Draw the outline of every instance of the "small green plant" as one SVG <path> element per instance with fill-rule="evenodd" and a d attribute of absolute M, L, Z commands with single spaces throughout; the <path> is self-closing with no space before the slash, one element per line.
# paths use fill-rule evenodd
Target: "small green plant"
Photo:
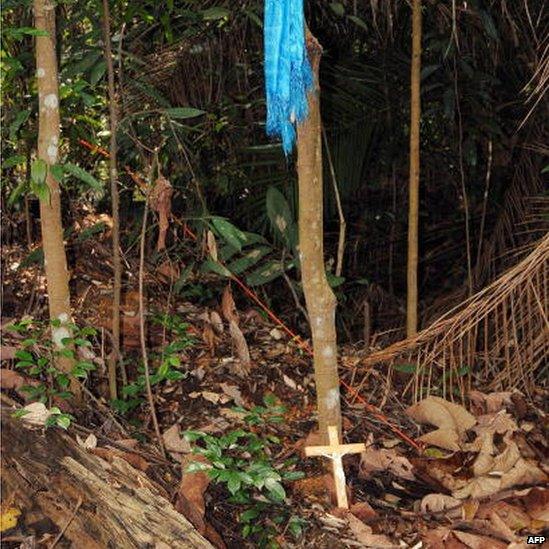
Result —
<path fill-rule="evenodd" d="M 16 362 L 15 367 L 24 371 L 27 376 L 37 381 L 35 384 L 22 387 L 21 390 L 28 394 L 30 400 L 44 403 L 51 402 L 54 397 L 66 399 L 71 397 L 73 393 L 69 390 L 71 377 L 79 379 L 86 379 L 91 371 L 96 370 L 96 365 L 89 360 L 80 358 L 85 353 L 78 350 L 93 346 L 89 339 L 96 335 L 96 329 L 89 327 L 81 328 L 70 322 L 62 322 L 56 319 L 50 322 L 37 320 L 27 317 L 8 326 L 7 330 L 20 334 L 25 338 L 20 342 L 20 347 L 15 354 Z M 58 356 L 74 359 L 74 366 L 70 373 L 63 372 L 56 368 L 55 363 Z M 53 341 L 50 332 L 51 328 L 55 329 L 66 328 L 66 334 L 72 334 L 68 337 L 63 337 L 58 341 Z M 61 423 L 66 421 L 63 417 Z"/>
<path fill-rule="evenodd" d="M 217 484 L 224 485 L 230 495 L 230 501 L 248 507 L 240 516 L 243 537 L 253 537 L 259 547 L 277 547 L 274 537 L 277 533 L 277 526 L 285 522 L 287 530 L 296 536 L 301 534 L 302 524 L 299 518 L 291 515 L 285 501 L 287 496 L 283 484 L 303 477 L 303 473 L 294 469 L 296 459 L 290 459 L 275 463 L 271 455 L 274 455 L 273 446 L 280 444 L 279 438 L 272 434 L 260 436 L 250 430 L 236 429 L 222 436 L 216 436 L 196 431 L 188 431 L 183 434 L 187 440 L 199 443 L 193 452 L 204 456 L 210 463 L 192 462 L 186 471 L 207 471 L 208 476 Z M 243 414 L 244 421 L 251 427 L 259 425 L 276 424 L 282 421 L 285 408 L 277 404 L 274 395 L 264 397 L 264 406 L 256 406 L 250 410 L 240 407 L 233 409 Z"/>
<path fill-rule="evenodd" d="M 178 316 L 164 313 L 152 316 L 152 322 L 163 327 L 172 340 L 162 348 L 161 352 L 151 354 L 152 365 L 156 369 L 150 376 L 150 384 L 154 386 L 166 381 L 177 381 L 183 379 L 187 376 L 187 372 L 181 371 L 182 367 L 180 355 L 182 351 L 191 347 L 195 344 L 195 339 L 188 333 L 189 325 Z M 123 399 L 117 399 L 112 402 L 115 409 L 120 413 L 126 414 L 138 407 L 144 400 L 144 396 L 146 389 L 146 378 L 142 365 L 139 369 L 139 375 L 135 381 L 122 388 Z"/>

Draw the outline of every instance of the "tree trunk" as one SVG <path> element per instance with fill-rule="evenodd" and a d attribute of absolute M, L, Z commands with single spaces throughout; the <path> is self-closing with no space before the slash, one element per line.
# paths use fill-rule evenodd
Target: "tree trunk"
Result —
<path fill-rule="evenodd" d="M 1 413 L 2 438 L 10 443 L 3 445 L 1 459 L 2 493 L 7 501 L 11 498 L 12 506 L 24 512 L 21 528 L 37 535 L 59 531 L 75 548 L 100 549 L 110 547 L 133 549 L 149 547 L 192 548 L 212 548 L 211 544 L 200 535 L 182 514 L 177 512 L 168 500 L 164 491 L 144 474 L 119 457 L 114 457 L 110 463 L 80 447 L 68 434 L 57 429 L 42 430 L 10 416 L 11 410 L 4 408 Z"/>
<path fill-rule="evenodd" d="M 420 84 L 421 62 L 421 27 L 422 23 L 421 8 L 421 0 L 413 0 L 412 25 L 411 97 L 410 144 L 409 204 L 408 233 L 407 297 L 407 336 L 411 337 L 417 332 L 418 286 L 417 280 L 418 264 L 418 226 L 420 167 Z"/>
<path fill-rule="evenodd" d="M 319 434 L 327 441 L 327 426 L 334 425 L 341 429 L 340 393 L 337 366 L 337 348 L 335 322 L 336 299 L 327 281 L 324 262 L 323 243 L 323 178 L 320 104 L 318 74 L 322 50 L 320 43 L 307 31 L 307 48 L 315 79 L 314 89 L 309 95 L 309 116 L 304 122 L 298 125 L 298 137 L 297 141 L 298 155 L 297 165 L 299 189 L 299 246 L 303 288 L 311 327 L 314 355 L 315 378 L 318 404 Z"/>
<path fill-rule="evenodd" d="M 120 360 L 120 311 L 122 270 L 120 254 L 119 203 L 117 160 L 117 139 L 118 111 L 115 90 L 114 70 L 112 56 L 110 29 L 110 15 L 109 0 L 103 0 L 103 19 L 104 53 L 107 65 L 110 127 L 110 177 L 112 212 L 113 225 L 112 230 L 113 262 L 113 297 L 112 332 L 113 352 L 108 364 L 109 389 L 111 399 L 117 399 L 116 363 Z"/>
<path fill-rule="evenodd" d="M 35 25 L 38 30 L 48 32 L 47 36 L 36 36 L 36 70 L 39 100 L 39 116 L 38 157 L 46 162 L 48 169 L 46 180 L 50 197 L 40 200 L 40 211 L 42 240 L 50 316 L 52 320 L 61 321 L 60 325 L 52 328 L 52 339 L 60 348 L 62 339 L 70 336 L 71 309 L 69 287 L 69 275 L 64 244 L 61 214 L 60 186 L 51 173 L 50 167 L 58 162 L 60 133 L 60 122 L 57 67 L 55 44 L 55 3 L 51 0 L 34 0 Z M 58 368 L 69 373 L 75 363 L 72 359 L 60 356 L 55 360 Z M 72 379 L 70 388 L 78 399 L 80 394 L 80 387 L 76 381 Z"/>

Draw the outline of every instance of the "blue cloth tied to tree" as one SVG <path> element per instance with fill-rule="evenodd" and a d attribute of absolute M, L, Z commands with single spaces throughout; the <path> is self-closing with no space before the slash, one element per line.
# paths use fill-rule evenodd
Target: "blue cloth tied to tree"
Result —
<path fill-rule="evenodd" d="M 314 84 L 313 76 L 305 45 L 305 26 L 303 0 L 265 0 L 264 27 L 266 96 L 267 106 L 266 130 L 268 135 L 281 138 L 284 151 L 287 156 L 292 151 L 296 137 L 295 124 L 304 120 L 308 114 L 308 105 L 307 94 Z"/>

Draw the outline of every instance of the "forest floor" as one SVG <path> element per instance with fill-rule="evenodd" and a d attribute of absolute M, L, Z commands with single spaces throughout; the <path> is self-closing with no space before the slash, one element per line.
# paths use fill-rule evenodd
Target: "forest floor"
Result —
<path fill-rule="evenodd" d="M 75 322 L 99 328 L 91 359 L 97 367 L 86 383 L 90 396 L 84 409 L 75 410 L 65 400 L 54 403 L 77 418 L 67 433 L 76 438 L 80 425 L 94 435 L 87 439 L 88 450 L 106 460 L 115 454 L 141 470 L 166 491 L 174 505 L 215 545 L 231 547 L 420 547 L 483 548 L 526 547 L 527 535 L 547 536 L 549 524 L 546 391 L 486 393 L 478 386 L 467 395 L 466 405 L 430 397 L 411 407 L 400 395 L 413 373 L 360 367 L 367 350 L 340 346 L 341 378 L 357 389 L 368 404 L 383 411 L 379 417 L 352 394 L 343 392 L 343 429 L 345 442 L 365 442 L 367 451 L 344 458 L 351 510 L 336 509 L 332 477 L 323 458 L 304 458 L 304 446 L 316 444 L 314 379 L 310 357 L 277 326 L 229 286 L 216 284 L 208 301 L 198 297 L 174 295 L 171 262 L 148 270 L 146 282 L 149 320 L 163 316 L 171 322 L 149 323 L 148 346 L 153 367 L 165 356 L 167 345 L 183 341 L 172 353 L 178 357 L 171 366 L 184 374 L 183 380 L 160 382 L 153 387 L 156 412 L 167 458 L 161 458 L 150 410 L 138 386 L 125 402 L 141 397 L 134 409 L 122 415 L 109 410 L 105 351 L 111 311 L 109 288 L 111 274 L 108 245 L 98 236 L 73 245 L 74 265 L 72 273 Z M 3 335 L 2 386 L 3 401 L 23 407 L 27 402 L 20 386 L 32 383 L 23 371 L 14 369 L 14 354 L 23 336 L 5 330 L 7 324 L 26 315 L 45 317 L 44 279 L 38 266 L 24 262 L 27 252 L 18 247 L 3 250 L 5 266 Z M 125 362 L 129 380 L 136 380 L 140 361 L 139 296 L 137 289 L 137 260 L 128 262 L 122 326 Z M 20 540 L 33 538 L 37 546 L 48 546 L 58 532 L 45 530 L 43 522 L 26 523 L 24 518 L 5 528 L 3 547 L 23 547 Z M 246 485 L 242 471 L 257 462 L 272 479 L 271 490 Z M 211 465 L 212 455 L 220 457 L 216 466 L 235 474 L 213 480 L 197 466 L 206 460 L 194 451 L 199 447 Z M 389 427 L 385 418 L 414 441 L 422 437 L 421 452 Z M 213 278 L 192 281 L 195 288 L 214 288 Z M 246 343 L 235 337 L 229 327 L 231 319 L 236 321 Z M 285 491 L 281 497 L 267 498 L 278 491 L 277 471 L 281 474 Z M 16 493 L 1 517 L 18 506 Z M 248 348 L 249 364 L 243 362 L 243 344 Z M 70 546 L 62 538 L 56 546 Z M 190 441 L 181 436 L 191 430 Z"/>

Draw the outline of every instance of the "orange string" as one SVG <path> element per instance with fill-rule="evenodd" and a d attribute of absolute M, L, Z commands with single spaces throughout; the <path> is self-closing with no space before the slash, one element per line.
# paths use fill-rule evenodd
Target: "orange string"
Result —
<path fill-rule="evenodd" d="M 242 291 L 258 305 L 283 331 L 287 333 L 296 344 L 303 350 L 312 357 L 314 356 L 313 350 L 299 335 L 295 333 L 263 302 L 252 289 L 247 286 L 242 280 L 232 273 L 230 278 L 240 287 Z M 422 449 L 422 445 L 406 434 L 398 427 L 393 423 L 376 407 L 365 400 L 356 389 L 341 379 L 340 382 L 353 396 L 357 400 L 363 405 L 368 412 L 379 420 L 394 432 L 398 437 L 421 453 Z M 107 158 L 110 156 L 107 151 L 80 138 L 80 143 L 93 152 L 97 152 Z M 183 229 L 184 234 L 188 236 L 196 242 L 197 236 L 185 223 Z M 140 183 L 139 177 L 126 165 L 125 170 L 136 182 Z"/>

